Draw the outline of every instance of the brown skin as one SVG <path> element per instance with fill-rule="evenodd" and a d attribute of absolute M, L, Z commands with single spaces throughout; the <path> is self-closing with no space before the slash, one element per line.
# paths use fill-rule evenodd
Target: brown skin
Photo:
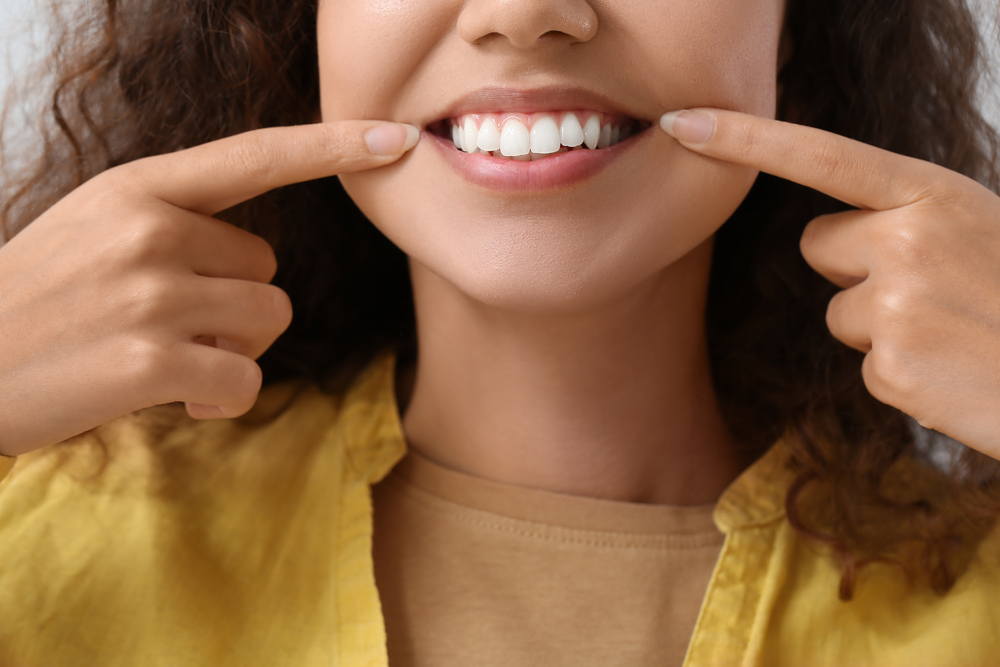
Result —
<path fill-rule="evenodd" d="M 967 177 L 823 133 L 715 110 L 715 135 L 706 142 L 688 137 L 687 147 L 751 171 L 650 145 L 663 137 L 648 137 L 626 164 L 573 191 L 519 198 L 550 209 L 531 245 L 463 237 L 439 227 L 438 244 L 428 245 L 383 213 L 404 197 L 385 196 L 366 202 L 387 231 L 417 245 L 411 256 L 422 343 L 422 361 L 406 417 L 407 434 L 426 452 L 460 469 L 541 488 L 621 499 L 681 503 L 710 501 L 739 469 L 711 390 L 701 322 L 711 243 L 706 237 L 678 257 L 671 255 L 716 220 L 720 200 L 697 190 L 722 178 L 733 193 L 754 169 L 801 182 L 863 209 L 813 221 L 801 244 L 809 264 L 844 290 L 832 300 L 827 321 L 836 337 L 866 354 L 863 379 L 876 397 L 996 458 L 994 369 L 1000 365 L 996 315 L 998 239 L 991 222 L 1000 214 L 1000 199 Z M 256 360 L 288 324 L 291 306 L 281 291 L 265 284 L 275 275 L 273 254 L 259 239 L 206 217 L 277 185 L 390 162 L 358 153 L 361 125 L 260 132 L 111 170 L 71 194 L 5 247 L 5 339 L 30 343 L 5 355 L 4 386 L 12 388 L 48 377 L 49 394 L 6 392 L 5 454 L 27 451 L 148 405 L 184 399 L 194 417 L 234 416 L 250 408 L 261 380 Z M 456 30 L 407 53 L 421 63 L 435 44 L 504 45 L 513 55 L 596 43 L 598 14 L 586 3 L 505 6 L 479 2 L 460 7 Z M 431 192 L 418 178 L 454 179 L 418 151 L 410 162 L 354 179 L 361 201 L 391 180 L 396 192 Z M 623 188 L 671 167 L 674 178 L 658 189 L 678 199 L 669 225 L 648 224 L 644 197 L 629 197 Z M 482 191 L 460 192 L 448 204 L 481 234 L 497 233 L 488 223 L 475 227 Z M 719 97 L 734 96 L 752 108 L 759 88 L 715 71 Z M 616 194 L 641 214 L 608 233 L 603 224 Z M 484 244 L 500 271 L 462 272 Z M 78 225 L 101 219 L 102 231 L 80 252 Z M 132 361 L 104 373 L 87 370 L 124 349 Z M 747 29 L 750 36 L 770 35 L 756 51 L 773 56 L 779 23 L 769 31 Z M 688 29 L 713 7 L 700 6 L 673 20 Z M 319 141 L 348 156 L 346 163 L 305 149 Z M 748 60 L 738 45 L 717 59 L 734 66 Z M 567 210 L 577 225 L 568 235 L 558 225 Z M 56 380 L 68 365 L 80 381 Z M 511 226 L 530 227 L 514 208 Z M 221 246 L 238 249 L 232 254 L 200 251 Z M 233 178 L 203 184 L 220 170 Z M 32 285 L 17 280 L 32 265 Z M 587 269 L 557 274 L 566 265 Z M 649 256 L 662 263 L 649 273 Z M 331 24 L 320 20 L 321 39 Z M 623 255 L 638 261 L 614 264 Z"/>
<path fill-rule="evenodd" d="M 912 427 L 903 413 L 872 398 L 861 377 L 863 355 L 832 337 L 822 317 L 837 288 L 803 262 L 798 242 L 810 218 L 844 210 L 842 203 L 788 181 L 764 176 L 715 238 L 707 312 L 711 365 L 721 411 L 749 461 L 786 432 L 798 475 L 785 502 L 790 525 L 798 534 L 833 548 L 842 565 L 841 596 L 850 597 L 862 563 L 894 561 L 940 594 L 953 585 L 968 544 L 969 516 L 985 517 L 976 530 L 986 530 L 1000 509 L 1000 462 L 970 448 L 960 448 L 951 472 L 922 463 L 923 448 L 914 448 Z M 43 87 L 31 78 L 24 102 L 42 101 L 43 138 L 3 145 L 7 163 L 25 166 L 4 176 L 0 226 L 7 241 L 77 187 L 109 168 L 260 128 L 316 122 L 320 110 L 315 0 L 264 3 L 248 0 L 148 0 L 140 6 L 115 0 L 89 0 L 66 11 L 80 16 L 44 64 Z M 785 27 L 790 56 L 778 75 L 782 91 L 777 117 L 945 166 L 1000 191 L 1000 135 L 982 118 L 975 94 L 985 48 L 964 0 L 906 0 L 900 3 L 846 3 L 839 0 L 802 0 L 788 3 Z M 373 229 L 341 190 L 325 179 L 274 190 L 218 216 L 269 241 L 280 266 L 273 282 L 291 297 L 296 315 L 290 327 L 258 360 L 266 384 L 303 377 L 336 394 L 380 351 L 395 346 L 406 360 L 415 335 L 406 256 Z M 898 466 L 915 464 L 934 481 L 921 503 L 885 506 L 884 488 Z M 15 390 L 31 394 L 36 380 L 45 388 L 38 417 L 63 419 L 67 405 L 52 408 L 61 383 L 78 386 L 91 380 L 51 363 L 49 375 L 31 376 Z M 619 4 L 589 3 L 606 40 L 608 13 Z M 26 341 L 51 355 L 40 319 Z M 637 57 L 635 70 L 665 74 L 670 65 Z M 409 6 L 416 17 L 427 4 L 379 2 L 385 12 Z M 393 48 L 424 33 L 392 30 Z M 10 280 L 6 299 L 16 284 L 39 289 L 39 279 Z M 941 328 L 955 349 L 975 350 Z M 12 335 L 0 342 L 10 351 L 25 342 Z M 501 2 L 476 4 L 503 17 Z M 0 414 L 0 429 L 25 415 Z M 646 18 L 674 7 L 652 3 Z M 533 72 L 530 60 L 513 69 L 522 76 Z M 101 420 L 99 412 L 74 422 L 78 426 Z M 713 26 L 704 27 L 702 44 L 709 48 Z M 135 10 L 159 17 L 156 21 L 136 20 Z M 128 355 L 114 354 L 111 364 L 130 364 Z M 821 522 L 812 509 L 819 505 L 829 514 Z M 358 83 L 360 91 L 374 86 L 372 79 Z M 119 372 L 105 363 L 100 373 Z M 991 340 L 988 326 L 979 338 Z"/>
<path fill-rule="evenodd" d="M 169 155 L 144 159 L 104 172 L 60 201 L 0 249 L 0 271 L 3 348 L 0 357 L 0 403 L 4 408 L 0 429 L 0 454 L 12 456 L 53 444 L 123 415 L 158 404 L 183 400 L 194 418 L 238 417 L 256 402 L 262 376 L 256 360 L 290 324 L 293 309 L 286 293 L 269 283 L 277 270 L 273 249 L 261 238 L 208 216 L 276 187 L 351 170 L 382 166 L 402 156 L 406 130 L 393 127 L 390 133 L 400 139 L 398 149 L 386 156 L 372 155 L 365 133 L 385 123 L 347 122 L 255 131 Z"/>
<path fill-rule="evenodd" d="M 717 110 L 682 114 L 677 130 L 688 120 L 685 146 L 708 157 L 738 163 L 806 185 L 860 209 L 813 219 L 801 239 L 802 254 L 815 270 L 842 289 L 830 303 L 826 320 L 834 337 L 865 354 L 862 372 L 867 389 L 878 399 L 912 416 L 924 427 L 937 430 L 993 458 L 1000 459 L 1000 275 L 1000 197 L 970 178 L 924 161 L 904 157 L 818 130 Z M 710 135 L 697 133 L 710 127 Z"/>
<path fill-rule="evenodd" d="M 712 389 L 703 321 L 713 232 L 731 215 L 754 182 L 755 170 L 701 160 L 656 131 L 645 134 L 627 158 L 580 185 L 541 194 L 488 192 L 472 186 L 448 168 L 430 146 L 420 146 L 394 167 L 341 179 L 349 193 L 375 225 L 410 256 L 421 352 L 412 395 L 403 420 L 412 447 L 448 467 L 490 479 L 552 491 L 627 501 L 679 504 L 712 503 L 741 468 Z M 442 118 L 449 102 L 483 87 L 583 87 L 615 100 L 631 116 L 654 122 L 664 110 L 700 101 L 772 117 L 783 4 L 777 0 L 758 0 L 735 7 L 730 1 L 673 3 L 670 11 L 651 16 L 646 2 L 432 0 L 420 3 L 321 2 L 318 21 L 323 119 L 386 118 L 424 125 Z"/>
<path fill-rule="evenodd" d="M 498 481 L 554 491 L 628 501 L 689 504 L 712 502 L 741 469 L 713 395 L 703 324 L 712 235 L 733 211 L 762 167 L 866 208 L 893 209 L 893 214 L 848 213 L 810 225 L 802 247 L 812 266 L 849 291 L 835 297 L 828 316 L 833 335 L 868 354 L 862 372 L 874 396 L 997 457 L 993 368 L 1000 368 L 1000 327 L 992 314 L 1000 287 L 986 268 L 967 269 L 962 257 L 978 257 L 974 267 L 993 267 L 998 250 L 986 223 L 1000 199 L 967 178 L 874 149 L 863 150 L 819 132 L 794 133 L 785 126 L 734 121 L 716 138 L 729 142 L 706 160 L 657 135 L 645 136 L 627 158 L 581 185 L 544 193 L 497 193 L 472 187 L 426 145 L 390 168 L 341 178 L 346 188 L 367 216 L 410 257 L 421 353 L 404 426 L 412 446 L 446 466 Z M 483 86 L 523 89 L 544 86 L 585 87 L 615 100 L 634 117 L 646 118 L 663 109 L 710 105 L 773 118 L 783 4 L 775 1 L 674 3 L 670 12 L 649 13 L 647 2 L 428 0 L 420 5 L 347 0 L 321 3 L 318 21 L 323 117 L 328 120 L 372 116 L 425 124 L 441 119 L 448 103 Z M 942 232 L 934 221 L 949 217 L 964 221 L 958 240 Z"/>

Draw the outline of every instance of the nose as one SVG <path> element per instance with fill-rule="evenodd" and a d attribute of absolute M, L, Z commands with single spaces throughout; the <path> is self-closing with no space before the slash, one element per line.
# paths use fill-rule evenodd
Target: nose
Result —
<path fill-rule="evenodd" d="M 457 26 L 459 34 L 467 42 L 475 44 L 489 37 L 505 37 L 515 48 L 530 48 L 543 38 L 559 38 L 569 43 L 587 42 L 593 38 L 598 28 L 597 16 L 587 0 L 469 0 L 460 12 Z"/>

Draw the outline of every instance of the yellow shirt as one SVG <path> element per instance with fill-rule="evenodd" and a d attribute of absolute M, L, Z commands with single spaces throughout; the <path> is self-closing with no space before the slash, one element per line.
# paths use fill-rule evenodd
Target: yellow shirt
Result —
<path fill-rule="evenodd" d="M 392 387 L 393 359 L 377 359 L 343 397 L 327 397 L 305 383 L 286 383 L 266 389 L 248 419 L 198 422 L 188 419 L 178 405 L 157 409 L 162 423 L 152 425 L 133 416 L 114 421 L 106 430 L 107 466 L 99 448 L 83 444 L 53 447 L 21 457 L 0 487 L 0 666 L 11 667 L 378 666 L 386 665 L 385 633 L 373 571 L 371 489 L 406 453 Z M 728 487 L 715 509 L 715 523 L 726 536 L 686 656 L 685 666 L 971 666 L 1000 664 L 1000 539 L 995 531 L 980 543 L 965 573 L 945 597 L 913 585 L 893 566 L 871 565 L 862 572 L 854 601 L 841 602 L 837 596 L 840 569 L 828 552 L 798 539 L 782 513 L 790 473 L 784 468 L 785 450 L 780 443 Z M 287 403 L 292 406 L 273 421 L 266 418 Z"/>

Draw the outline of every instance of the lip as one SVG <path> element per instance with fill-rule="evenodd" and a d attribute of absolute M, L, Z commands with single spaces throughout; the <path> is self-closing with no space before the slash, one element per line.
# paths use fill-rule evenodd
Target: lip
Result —
<path fill-rule="evenodd" d="M 569 187 L 593 177 L 616 162 L 639 142 L 648 133 L 642 132 L 607 148 L 575 150 L 534 161 L 521 161 L 491 157 L 483 154 L 468 154 L 456 149 L 454 143 L 425 130 L 422 134 L 421 143 L 427 142 L 437 150 L 449 166 L 470 183 L 485 189 L 508 193 L 521 193 L 551 191 Z"/>
<path fill-rule="evenodd" d="M 428 125 L 467 114 L 509 112 L 534 113 L 572 109 L 582 109 L 631 118 L 656 125 L 635 110 L 626 108 L 597 92 L 579 88 L 552 86 L 525 90 L 509 88 L 484 88 L 458 98 L 443 106 L 435 116 L 426 120 L 422 128 L 422 141 L 432 144 L 450 167 L 472 184 L 493 191 L 512 193 L 551 191 L 568 187 L 591 178 L 617 161 L 641 140 L 648 132 L 639 132 L 625 140 L 604 149 L 576 150 L 530 162 L 501 159 L 481 154 L 467 154 L 456 149 L 452 141 L 427 130 Z"/>
<path fill-rule="evenodd" d="M 468 114 L 483 113 L 512 112 L 532 113 L 573 109 L 585 109 L 613 115 L 625 116 L 644 121 L 653 122 L 654 118 L 646 118 L 637 110 L 624 107 L 602 94 L 584 89 L 552 86 L 525 90 L 509 88 L 484 88 L 465 95 L 446 104 L 432 117 L 425 119 L 421 125 L 422 129 L 435 122 Z"/>

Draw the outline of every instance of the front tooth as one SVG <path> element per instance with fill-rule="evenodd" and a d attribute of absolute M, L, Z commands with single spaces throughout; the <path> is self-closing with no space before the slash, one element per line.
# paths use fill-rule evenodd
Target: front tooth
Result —
<path fill-rule="evenodd" d="M 452 138 L 455 145 L 459 150 L 464 150 L 462 146 L 462 141 L 464 133 L 457 124 L 452 126 Z"/>
<path fill-rule="evenodd" d="M 541 155 L 545 155 L 554 153 L 558 151 L 560 147 L 560 133 L 559 128 L 553 118 L 549 116 L 545 116 L 535 121 L 530 132 L 530 148 L 531 152 Z"/>
<path fill-rule="evenodd" d="M 531 161 L 531 157 L 530 153 L 525 155 L 514 156 L 510 159 L 512 159 L 516 161 Z"/>
<path fill-rule="evenodd" d="M 477 135 L 476 144 L 479 149 L 485 152 L 495 151 L 500 149 L 500 132 L 494 120 L 488 117 L 483 123 Z"/>
<path fill-rule="evenodd" d="M 500 144 L 500 150 L 503 155 L 512 157 L 523 156 L 528 156 L 530 151 L 530 136 L 527 128 L 517 118 L 511 118 L 504 125 L 501 133 Z"/>
<path fill-rule="evenodd" d="M 478 130 L 473 119 L 471 118 L 467 118 L 464 125 L 464 143 L 468 153 L 478 153 L 477 144 L 477 140 Z"/>
<path fill-rule="evenodd" d="M 592 115 L 587 121 L 583 129 L 585 138 L 584 142 L 588 148 L 592 149 L 596 148 L 599 142 L 601 130 L 600 118 L 596 115 Z"/>
<path fill-rule="evenodd" d="M 611 141 L 611 124 L 605 124 L 601 129 L 598 143 L 597 148 L 604 148 L 610 145 Z"/>
<path fill-rule="evenodd" d="M 574 113 L 568 113 L 564 118 L 560 128 L 561 144 L 567 147 L 577 147 L 583 144 L 585 139 L 584 131 L 577 117 Z"/>
<path fill-rule="evenodd" d="M 615 145 L 620 141 L 621 135 L 621 131 L 620 127 L 615 126 L 611 132 L 611 136 L 610 145 Z"/>

